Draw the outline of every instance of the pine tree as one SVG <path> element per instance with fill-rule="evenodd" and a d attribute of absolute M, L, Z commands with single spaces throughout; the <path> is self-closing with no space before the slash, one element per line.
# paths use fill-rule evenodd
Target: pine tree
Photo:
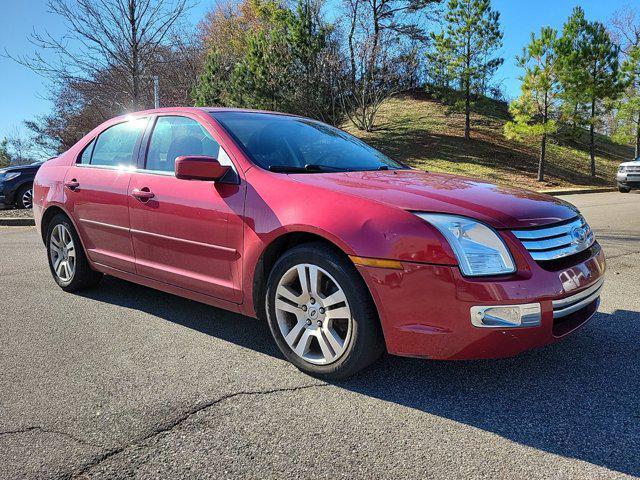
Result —
<path fill-rule="evenodd" d="M 590 164 L 591 176 L 596 177 L 595 155 L 595 130 L 600 116 L 621 93 L 621 84 L 618 77 L 619 70 L 618 59 L 619 48 L 611 39 L 603 23 L 587 21 L 581 7 L 576 7 L 563 28 L 563 34 L 558 43 L 559 61 L 559 70 L 565 104 L 565 108 L 577 122 L 581 121 L 589 125 Z"/>
<path fill-rule="evenodd" d="M 503 63 L 503 59 L 494 55 L 502 45 L 503 34 L 500 27 L 499 12 L 492 10 L 490 0 L 449 0 L 447 7 L 447 12 L 445 16 L 446 27 L 442 34 L 433 36 L 435 50 L 432 54 L 448 60 L 447 68 L 449 77 L 458 84 L 463 97 L 465 117 L 465 138 L 470 138 L 470 117 L 473 95 L 481 94 L 498 67 Z"/>
<path fill-rule="evenodd" d="M 204 70 L 192 95 L 196 104 L 221 105 L 274 110 L 305 115 L 336 124 L 342 121 L 343 116 L 337 101 L 338 93 L 335 64 L 330 57 L 337 52 L 335 40 L 331 38 L 332 28 L 322 21 L 312 2 L 308 0 L 300 0 L 293 10 L 273 0 L 249 0 L 242 10 L 244 18 L 233 23 L 242 25 L 249 24 L 251 28 L 238 28 L 230 35 L 232 42 L 220 43 L 208 53 Z M 225 17 L 217 16 L 214 20 L 225 25 Z"/>
<path fill-rule="evenodd" d="M 11 155 L 9 154 L 8 147 L 8 143 L 9 143 L 7 138 L 4 138 L 0 143 L 0 168 L 8 166 L 11 162 Z"/>
<path fill-rule="evenodd" d="M 520 97 L 510 105 L 510 112 L 513 117 L 513 121 L 507 122 L 504 129 L 506 138 L 534 138 L 540 140 L 540 150 L 538 170 L 538 181 L 543 181 L 546 155 L 547 136 L 557 131 L 557 123 L 552 117 L 559 91 L 559 82 L 557 76 L 557 33 L 555 29 L 548 27 L 543 27 L 538 38 L 532 32 L 530 44 L 523 49 L 523 55 L 517 58 L 519 65 L 524 71 L 521 88 L 522 93 Z"/>
<path fill-rule="evenodd" d="M 203 72 L 199 77 L 197 83 L 194 87 L 191 94 L 196 106 L 216 106 L 225 105 L 224 95 L 228 76 L 221 65 L 218 52 L 214 49 L 207 53 L 205 61 Z"/>
<path fill-rule="evenodd" d="M 624 86 L 624 93 L 622 101 L 617 106 L 617 118 L 622 122 L 619 130 L 614 137 L 617 140 L 625 142 L 633 142 L 635 154 L 634 158 L 640 158 L 640 44 L 630 48 L 627 56 L 621 68 L 621 75 Z"/>

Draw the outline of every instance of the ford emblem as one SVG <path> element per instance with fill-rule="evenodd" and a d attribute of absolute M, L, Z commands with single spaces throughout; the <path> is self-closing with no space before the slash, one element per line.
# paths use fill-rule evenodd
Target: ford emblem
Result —
<path fill-rule="evenodd" d="M 587 230 L 583 227 L 576 227 L 571 230 L 571 235 L 574 243 L 581 244 L 586 242 L 587 238 Z"/>

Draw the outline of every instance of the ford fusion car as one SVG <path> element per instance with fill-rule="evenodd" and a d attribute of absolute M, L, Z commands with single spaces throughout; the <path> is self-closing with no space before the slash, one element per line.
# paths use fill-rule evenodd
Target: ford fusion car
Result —
<path fill-rule="evenodd" d="M 302 371 L 327 379 L 345 378 L 371 364 L 383 353 L 432 359 L 478 359 L 506 357 L 557 341 L 581 326 L 596 312 L 604 279 L 605 258 L 590 228 L 574 206 L 552 197 L 463 177 L 415 170 L 391 159 L 343 131 L 314 120 L 278 113 L 216 108 L 155 109 L 113 119 L 97 127 L 63 155 L 42 165 L 34 182 L 34 215 L 47 250 L 52 277 L 67 292 L 96 286 L 103 273 L 242 314 L 266 319 L 281 353 Z"/>

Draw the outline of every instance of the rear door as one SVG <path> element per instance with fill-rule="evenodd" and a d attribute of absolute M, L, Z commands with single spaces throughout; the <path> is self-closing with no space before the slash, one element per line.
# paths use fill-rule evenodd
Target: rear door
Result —
<path fill-rule="evenodd" d="M 94 262 L 135 274 L 135 259 L 129 229 L 128 188 L 142 136 L 148 119 L 142 118 L 119 123 L 104 130 L 84 149 L 65 176 L 65 188 L 68 200 L 67 204 L 79 230 L 88 256 Z"/>
<path fill-rule="evenodd" d="M 136 259 L 137 274 L 163 282 L 237 303 L 242 301 L 240 256 L 242 251 L 244 198 L 245 186 L 231 160 L 219 143 L 196 116 L 184 115 L 162 115 L 156 118 L 146 145 L 146 162 L 132 176 L 129 188 L 129 205 L 131 232 Z M 219 182 L 177 179 L 174 175 L 174 164 L 177 157 L 187 155 L 204 155 L 216 157 L 221 163 L 233 167 L 223 182 Z M 141 196 L 139 192 L 147 192 Z"/>

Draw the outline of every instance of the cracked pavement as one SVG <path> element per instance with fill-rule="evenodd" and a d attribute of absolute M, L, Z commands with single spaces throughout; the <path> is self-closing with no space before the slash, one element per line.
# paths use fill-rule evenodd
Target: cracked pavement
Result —
<path fill-rule="evenodd" d="M 271 478 L 275 477 L 358 478 L 634 478 L 640 473 L 640 194 L 609 193 L 563 197 L 579 206 L 597 234 L 608 257 L 608 277 L 599 314 L 583 329 L 560 343 L 505 360 L 473 362 L 440 362 L 386 357 L 366 372 L 346 382 L 328 384 L 302 374 L 282 359 L 262 322 L 107 277 L 100 287 L 79 295 L 63 293 L 54 283 L 47 268 L 44 248 L 32 227 L 0 227 L 0 478 Z"/>

